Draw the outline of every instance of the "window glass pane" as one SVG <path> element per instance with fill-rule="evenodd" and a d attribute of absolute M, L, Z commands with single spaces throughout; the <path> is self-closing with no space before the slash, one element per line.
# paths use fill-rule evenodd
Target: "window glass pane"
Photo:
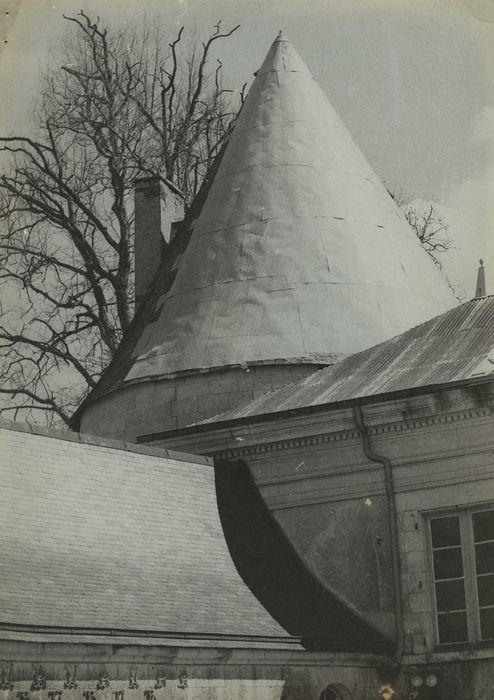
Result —
<path fill-rule="evenodd" d="M 465 612 L 456 612 L 454 613 L 450 613 L 438 615 L 439 639 L 440 643 L 448 643 L 468 641 L 467 622 Z"/>
<path fill-rule="evenodd" d="M 484 511 L 478 513 L 474 513 L 472 516 L 474 535 L 474 539 L 476 542 L 488 540 L 494 540 L 494 510 Z"/>
<path fill-rule="evenodd" d="M 494 573 L 494 542 L 490 543 L 487 543 L 475 545 L 475 551 L 477 571 L 478 574 L 487 573 Z"/>
<path fill-rule="evenodd" d="M 480 606 L 494 605 L 494 574 L 484 576 L 479 576 L 477 580 L 479 603 Z"/>
<path fill-rule="evenodd" d="M 494 608 L 487 608 L 480 611 L 481 633 L 482 639 L 489 639 L 494 638 Z"/>
<path fill-rule="evenodd" d="M 438 579 L 461 577 L 463 574 L 462 553 L 461 548 L 457 547 L 451 549 L 439 550 L 434 551 L 433 554 L 435 578 Z"/>
<path fill-rule="evenodd" d="M 431 530 L 433 548 L 449 546 L 460 544 L 460 535 L 459 516 L 447 516 L 449 517 L 435 518 L 431 520 Z"/>
<path fill-rule="evenodd" d="M 436 583 L 436 598 L 438 611 L 459 610 L 464 610 L 466 606 L 465 601 L 464 582 L 462 578 L 461 580 L 447 581 Z"/>

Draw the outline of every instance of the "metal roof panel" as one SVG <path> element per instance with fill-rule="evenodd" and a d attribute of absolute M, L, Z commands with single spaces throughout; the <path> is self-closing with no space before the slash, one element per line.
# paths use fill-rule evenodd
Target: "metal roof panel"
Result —
<path fill-rule="evenodd" d="M 302 380 L 263 395 L 245 405 L 209 419 L 203 423 L 215 423 L 313 406 L 334 403 L 434 385 L 443 385 L 473 378 L 494 376 L 494 296 L 486 296 L 463 304 L 441 315 L 389 340 L 340 361 L 332 366 L 318 371 Z"/>

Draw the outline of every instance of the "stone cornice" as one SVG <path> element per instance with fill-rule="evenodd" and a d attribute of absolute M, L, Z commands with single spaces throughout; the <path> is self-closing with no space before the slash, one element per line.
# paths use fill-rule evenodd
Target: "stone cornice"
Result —
<path fill-rule="evenodd" d="M 465 645 L 465 648 L 454 650 L 441 650 L 437 649 L 431 652 L 424 654 L 405 654 L 403 657 L 403 664 L 407 666 L 440 663 L 456 663 L 460 662 L 490 659 L 494 658 L 494 649 L 493 645 L 481 647 L 472 643 L 471 645 Z"/>
<path fill-rule="evenodd" d="M 280 440 L 255 443 L 255 430 L 250 425 L 247 438 L 242 438 L 238 435 L 232 439 L 250 440 L 251 444 L 206 452 L 210 456 L 229 459 L 274 452 L 282 450 L 360 439 L 360 432 L 356 429 L 344 430 L 313 435 L 296 437 Z M 408 431 L 469 420 L 473 418 L 481 418 L 493 415 L 494 410 L 492 406 L 470 408 L 448 413 L 438 413 L 421 417 L 391 422 L 379 425 L 371 425 L 368 429 L 369 435 L 373 436 Z M 289 429 L 290 420 L 288 418 L 285 426 Z"/>
<path fill-rule="evenodd" d="M 232 448 L 219 452 L 212 452 L 207 454 L 211 456 L 223 458 L 232 458 L 255 454 L 269 453 L 292 448 L 310 446 L 342 441 L 359 438 L 359 432 L 356 430 L 348 430 L 305 437 L 301 437 L 277 441 Z"/>
<path fill-rule="evenodd" d="M 62 635 L 53 640 L 43 635 L 10 634 L 2 633 L 0 641 L 0 653 L 3 660 L 21 665 L 26 662 L 32 662 L 34 658 L 53 667 L 60 665 L 59 674 L 65 677 L 64 668 L 68 658 L 80 657 L 83 662 L 100 666 L 98 655 L 111 657 L 114 664 L 118 662 L 121 678 L 126 678 L 128 671 L 125 664 L 130 662 L 144 666 L 157 664 L 205 664 L 252 665 L 271 666 L 275 665 L 355 667 L 371 668 L 383 661 L 383 657 L 376 654 L 329 651 L 308 651 L 299 645 L 272 646 L 247 642 L 243 645 L 219 640 L 209 646 L 200 641 L 187 645 L 181 640 L 141 639 L 125 637 L 99 638 Z"/>

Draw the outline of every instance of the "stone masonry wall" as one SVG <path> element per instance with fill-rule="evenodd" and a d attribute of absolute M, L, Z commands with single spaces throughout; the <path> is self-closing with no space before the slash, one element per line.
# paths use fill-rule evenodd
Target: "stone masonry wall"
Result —
<path fill-rule="evenodd" d="M 382 669 L 382 659 L 373 656 L 310 652 L 271 648 L 215 647 L 213 642 L 180 647 L 144 639 L 138 641 L 118 638 L 106 641 L 93 637 L 84 643 L 79 636 L 68 642 L 69 635 L 35 635 L 37 642 L 29 641 L 30 634 L 11 633 L 12 639 L 0 639 L 0 690 L 3 700 L 320 700 L 322 692 L 328 688 L 334 690 L 338 700 L 378 700 L 384 697 L 383 691 L 389 684 L 394 692 L 393 700 L 492 700 L 493 659 L 469 659 L 465 653 L 461 659 L 438 659 L 430 656 L 417 662 L 404 664 L 397 677 L 389 681 Z M 414 689 L 410 680 L 417 675 L 424 679 L 433 673 L 438 679 L 437 687 Z"/>
<path fill-rule="evenodd" d="M 0 641 L 0 686 L 4 700 L 317 700 L 328 686 L 338 690 L 340 700 L 375 700 L 381 683 L 376 668 L 379 662 L 378 657 L 264 648 L 215 648 L 212 641 L 202 645 L 176 647 L 144 640 L 133 642 L 116 639 L 111 643 L 74 641 L 52 642 L 45 635 L 42 642 Z"/>
<path fill-rule="evenodd" d="M 494 700 L 494 645 L 490 642 L 471 642 L 458 649 L 438 648 L 435 633 L 434 592 L 426 529 L 429 514 L 489 506 L 494 502 L 494 398 L 480 387 L 379 402 L 364 407 L 365 422 L 369 427 L 371 445 L 374 453 L 388 458 L 392 465 L 397 504 L 404 627 L 404 669 L 399 679 L 404 699 L 438 698 L 461 700 Z M 368 461 L 363 454 L 361 438 L 350 409 L 335 409 L 248 425 L 241 424 L 207 434 L 183 435 L 152 443 L 163 447 L 188 448 L 199 453 L 246 460 L 266 502 L 307 564 L 377 624 L 382 624 L 392 602 L 391 580 L 382 464 Z M 433 672 L 440 679 L 435 691 L 424 688 L 413 695 L 410 680 L 415 673 L 424 677 Z M 393 633 L 392 618 L 388 630 Z"/>
<path fill-rule="evenodd" d="M 181 428 L 247 402 L 261 394 L 307 376 L 318 369 L 318 365 L 279 364 L 226 369 L 202 373 L 186 374 L 172 378 L 133 384 L 113 392 L 88 406 L 82 415 L 80 432 L 129 441 L 133 441 L 140 435 Z"/>

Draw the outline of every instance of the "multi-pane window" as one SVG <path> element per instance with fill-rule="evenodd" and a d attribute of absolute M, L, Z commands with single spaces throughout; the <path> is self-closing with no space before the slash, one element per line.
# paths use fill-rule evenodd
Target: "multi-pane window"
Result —
<path fill-rule="evenodd" d="M 494 639 L 494 508 L 485 508 L 471 511 L 459 511 L 454 514 L 437 515 L 430 518 L 430 536 L 432 551 L 438 642 L 442 644 L 450 644 Z"/>

